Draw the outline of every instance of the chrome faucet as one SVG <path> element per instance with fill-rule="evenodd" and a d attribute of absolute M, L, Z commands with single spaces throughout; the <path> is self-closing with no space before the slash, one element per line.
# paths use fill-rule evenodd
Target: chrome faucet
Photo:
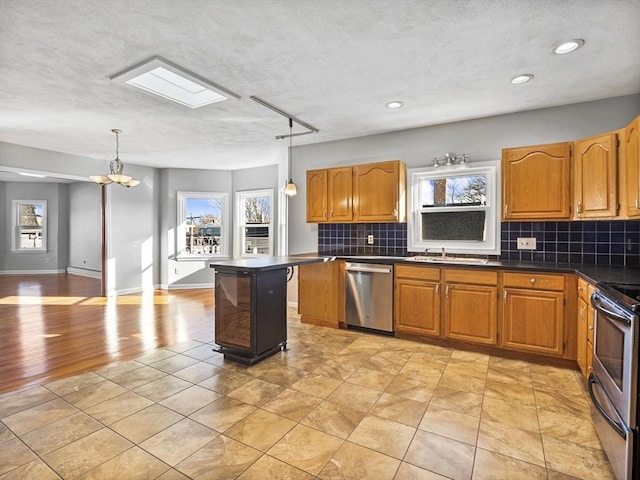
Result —
<path fill-rule="evenodd" d="M 440 252 L 439 252 L 442 259 L 446 259 L 447 257 L 446 250 L 445 252 L 445 247 L 441 247 L 441 248 Z M 429 251 L 431 250 L 427 248 L 425 251 L 425 254 L 429 255 L 429 253 L 433 253 L 433 250 Z"/>
<path fill-rule="evenodd" d="M 446 258 L 446 254 L 445 249 L 443 246 L 441 249 L 441 256 L 444 260 Z"/>

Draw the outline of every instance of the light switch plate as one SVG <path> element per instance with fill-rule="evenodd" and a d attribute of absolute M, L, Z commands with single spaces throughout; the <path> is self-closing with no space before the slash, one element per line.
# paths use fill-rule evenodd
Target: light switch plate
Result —
<path fill-rule="evenodd" d="M 517 249 L 520 250 L 535 250 L 536 248 L 536 238 L 534 237 L 521 237 L 517 238 Z"/>
<path fill-rule="evenodd" d="M 374 243 L 374 235 L 371 235 L 371 234 L 367 236 L 367 242 L 369 245 L 373 245 Z"/>

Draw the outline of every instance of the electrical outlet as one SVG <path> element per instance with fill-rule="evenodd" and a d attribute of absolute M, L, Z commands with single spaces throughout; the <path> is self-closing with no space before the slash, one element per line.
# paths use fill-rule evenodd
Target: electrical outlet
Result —
<path fill-rule="evenodd" d="M 527 237 L 523 238 L 517 238 L 517 249 L 520 250 L 535 250 L 536 248 L 536 238 L 534 237 Z"/>
<path fill-rule="evenodd" d="M 374 243 L 374 235 L 371 235 L 371 234 L 367 236 L 367 242 L 369 245 L 373 245 Z"/>
<path fill-rule="evenodd" d="M 175 274 L 179 274 L 180 272 L 179 268 L 175 268 Z"/>
<path fill-rule="evenodd" d="M 51 259 L 48 257 L 45 258 L 45 263 L 48 264 L 51 262 Z"/>

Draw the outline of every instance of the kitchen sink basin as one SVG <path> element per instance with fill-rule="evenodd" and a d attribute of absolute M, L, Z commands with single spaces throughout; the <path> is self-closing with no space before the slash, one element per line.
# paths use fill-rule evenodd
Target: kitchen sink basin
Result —
<path fill-rule="evenodd" d="M 488 263 L 488 259 L 470 257 L 434 256 L 429 256 L 421 255 L 420 256 L 408 257 L 406 260 L 415 262 L 432 263 L 457 264 L 470 265 L 483 265 Z"/>

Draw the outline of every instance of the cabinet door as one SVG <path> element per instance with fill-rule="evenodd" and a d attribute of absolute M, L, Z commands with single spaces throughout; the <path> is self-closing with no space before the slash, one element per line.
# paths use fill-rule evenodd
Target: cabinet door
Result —
<path fill-rule="evenodd" d="M 311 170 L 307 172 L 307 223 L 321 223 L 327 221 L 327 170 Z"/>
<path fill-rule="evenodd" d="M 436 282 L 405 278 L 395 280 L 395 330 L 399 332 L 423 335 L 440 336 L 440 283 Z"/>
<path fill-rule="evenodd" d="M 636 217 L 640 217 L 640 148 L 639 141 L 640 117 L 637 117 L 624 129 L 622 143 L 622 147 L 623 154 L 621 160 L 622 167 L 625 174 L 621 174 L 622 186 L 625 192 L 624 201 L 625 199 L 626 216 L 631 218 Z"/>
<path fill-rule="evenodd" d="M 561 356 L 563 352 L 564 304 L 564 292 L 543 291 L 503 288 L 503 308 L 501 338 L 501 347 L 556 356 Z"/>
<path fill-rule="evenodd" d="M 326 262 L 300 266 L 298 272 L 298 306 L 302 322 L 334 327 L 339 327 L 339 315 L 340 309 L 344 310 L 344 283 L 340 281 L 340 262 Z"/>
<path fill-rule="evenodd" d="M 608 217 L 616 217 L 617 210 L 617 133 L 611 133 L 576 141 L 574 145 L 574 218 L 579 219 Z"/>
<path fill-rule="evenodd" d="M 457 284 L 445 283 L 445 304 L 444 331 L 445 337 L 469 342 L 493 345 L 497 344 L 497 286 Z"/>
<path fill-rule="evenodd" d="M 587 349 L 588 345 L 587 330 L 587 320 L 588 310 L 586 302 L 581 298 L 578 299 L 577 320 L 577 362 L 581 371 L 585 377 L 588 375 L 587 364 Z"/>
<path fill-rule="evenodd" d="M 570 160 L 570 142 L 553 144 L 503 149 L 502 154 L 502 216 L 503 220 L 531 220 L 570 219 L 570 192 L 570 173 L 571 169 Z"/>
<path fill-rule="evenodd" d="M 353 205 L 352 201 L 353 193 L 353 171 L 351 167 L 346 167 L 342 168 L 328 169 L 328 199 L 329 221 L 334 222 L 349 222 L 353 221 Z"/>
<path fill-rule="evenodd" d="M 400 189 L 400 179 L 401 161 L 392 161 L 354 166 L 354 219 L 358 222 L 390 222 L 405 221 L 400 217 L 404 210 L 400 203 L 399 193 Z"/>

